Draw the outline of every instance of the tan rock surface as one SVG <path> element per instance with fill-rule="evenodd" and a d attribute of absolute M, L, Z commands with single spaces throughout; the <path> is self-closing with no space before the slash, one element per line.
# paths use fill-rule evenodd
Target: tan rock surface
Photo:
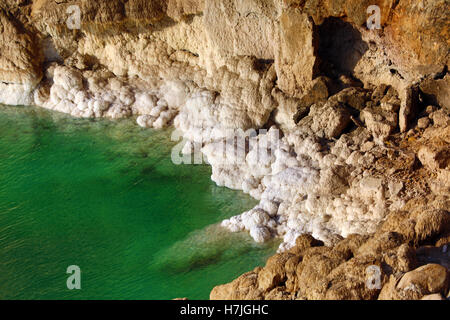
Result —
<path fill-rule="evenodd" d="M 227 226 L 235 231 L 247 231 L 260 242 L 276 236 L 282 240 L 279 253 L 270 259 L 264 268 L 257 268 L 230 283 L 216 287 L 211 294 L 212 299 L 415 299 L 449 296 L 446 256 L 438 252 L 449 240 L 450 175 L 449 160 L 450 128 L 448 83 L 449 41 L 448 1 L 384 0 L 107 0 L 35 0 L 23 1 L 5 0 L 0 5 L 0 103 L 36 105 L 80 117 L 136 117 L 140 126 L 158 128 L 174 125 L 189 142 L 188 147 L 200 144 L 204 153 L 210 152 L 214 181 L 220 185 L 240 189 L 261 200 L 257 207 L 228 221 Z M 215 145 L 227 137 L 227 129 L 280 128 L 282 134 L 265 149 L 274 153 L 262 164 L 255 161 L 255 150 L 249 150 L 244 161 L 236 165 L 213 159 Z M 379 5 L 381 15 L 381 30 L 367 30 L 368 5 Z M 81 24 L 79 29 L 68 29 L 68 9 L 72 4 L 80 7 Z M 376 288 L 367 284 L 377 272 Z M 268 136 L 260 135 L 256 139 L 261 145 Z"/>

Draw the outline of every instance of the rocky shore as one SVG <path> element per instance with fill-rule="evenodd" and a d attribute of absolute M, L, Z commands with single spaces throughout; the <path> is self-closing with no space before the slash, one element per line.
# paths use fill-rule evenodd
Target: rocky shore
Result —
<path fill-rule="evenodd" d="M 80 117 L 136 118 L 137 125 L 147 128 L 174 126 L 185 140 L 182 153 L 189 158 L 191 153 L 200 152 L 212 167 L 212 180 L 219 185 L 243 191 L 261 202 L 254 208 L 221 223 L 232 232 L 247 232 L 259 243 L 275 237 L 281 239 L 280 251 L 268 260 L 266 265 L 243 275 L 231 283 L 213 288 L 211 299 L 445 299 L 449 296 L 450 240 L 450 101 L 448 1 L 382 0 L 375 1 L 347 0 L 118 0 L 99 1 L 7 0 L 0 3 L 0 104 L 34 105 Z M 368 29 L 369 5 L 377 5 L 380 10 L 380 28 Z"/>

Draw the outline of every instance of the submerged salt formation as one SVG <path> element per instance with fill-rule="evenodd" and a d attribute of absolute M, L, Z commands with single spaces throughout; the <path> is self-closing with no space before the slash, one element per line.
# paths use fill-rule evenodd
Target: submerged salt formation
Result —
<path fill-rule="evenodd" d="M 421 295 L 398 294 L 388 276 L 397 277 L 417 266 L 408 259 L 400 268 L 386 256 L 397 249 L 411 257 L 420 245 L 443 245 L 448 239 L 449 224 L 448 217 L 450 183 L 449 152 L 450 109 L 448 63 L 448 5 L 445 0 L 431 1 L 291 0 L 160 0 L 68 1 L 61 3 L 51 0 L 7 1 L 0 4 L 0 38 L 4 47 L 0 55 L 0 104 L 32 104 L 78 117 L 136 118 L 137 124 L 146 128 L 176 127 L 187 141 L 182 151 L 185 155 L 200 150 L 212 167 L 212 180 L 219 185 L 244 191 L 260 201 L 256 207 L 223 222 L 221 226 L 233 232 L 246 231 L 259 243 L 275 237 L 282 239 L 276 272 L 269 265 L 249 275 L 253 280 L 236 282 L 213 290 L 212 298 L 377 298 L 380 290 L 367 293 L 360 287 L 363 276 L 359 273 L 353 288 L 345 281 L 346 294 L 315 287 L 308 281 L 323 279 L 334 282 L 344 270 L 363 268 L 361 259 L 391 266 L 383 279 L 383 298 L 417 298 Z M 305 255 L 316 261 L 326 255 L 332 262 L 315 276 L 296 269 L 309 268 Z M 369 5 L 379 5 L 381 29 L 369 30 L 366 24 Z M 328 249 L 299 249 L 299 242 L 305 234 L 311 235 Z M 69 28 L 67 22 L 74 11 L 66 11 L 72 5 L 78 6 L 81 18 L 79 28 Z M 362 249 L 386 238 L 397 238 L 391 246 L 371 250 Z M 403 235 L 403 224 L 416 226 L 412 235 Z M 437 209 L 440 217 L 419 213 Z M 263 281 L 273 276 L 269 285 Z"/>

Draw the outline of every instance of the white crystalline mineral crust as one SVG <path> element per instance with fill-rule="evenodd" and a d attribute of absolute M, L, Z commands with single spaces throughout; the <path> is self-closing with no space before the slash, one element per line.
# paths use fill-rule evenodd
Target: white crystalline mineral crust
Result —
<path fill-rule="evenodd" d="M 183 103 L 187 96 L 187 88 L 182 82 L 167 82 L 163 84 L 159 83 L 160 87 L 143 87 L 138 83 L 123 81 L 104 70 L 83 72 L 67 66 L 53 65 L 48 70 L 48 76 L 51 81 L 48 97 L 42 96 L 39 91 L 35 91 L 34 98 L 35 103 L 45 108 L 69 114 L 75 117 L 105 117 L 115 119 L 127 117 L 133 115 L 137 116 L 137 124 L 143 127 L 152 127 L 158 129 L 168 126 L 178 113 L 178 106 Z"/>
<path fill-rule="evenodd" d="M 203 149 L 213 169 L 213 179 L 217 184 L 243 190 L 261 201 L 253 210 L 223 221 L 222 226 L 234 232 L 246 230 L 258 242 L 265 238 L 278 237 L 284 239 L 278 250 L 283 251 L 293 247 L 296 239 L 300 234 L 309 233 L 316 238 L 330 244 L 340 236 L 346 236 L 353 233 L 364 234 L 372 232 L 385 213 L 385 192 L 382 179 L 369 177 L 365 178 L 354 169 L 355 174 L 350 185 L 344 186 L 344 192 L 340 193 L 343 187 L 338 179 L 329 179 L 324 177 L 335 177 L 334 169 L 340 167 L 347 153 L 345 150 L 355 143 L 362 144 L 367 140 L 361 136 L 350 139 L 344 135 L 335 144 L 334 153 L 339 149 L 338 156 L 320 150 L 320 145 L 311 137 L 303 139 L 301 134 L 290 132 L 277 141 L 270 139 L 276 129 L 272 127 L 267 134 L 260 134 L 254 139 L 257 143 L 253 145 L 241 165 L 229 164 L 236 160 L 228 153 L 223 156 L 214 153 L 216 144 L 207 144 Z M 345 183 L 350 177 L 344 177 Z"/>

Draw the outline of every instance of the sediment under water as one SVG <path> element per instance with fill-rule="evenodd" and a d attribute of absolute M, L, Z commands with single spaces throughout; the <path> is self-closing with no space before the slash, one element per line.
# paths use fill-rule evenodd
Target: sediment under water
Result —
<path fill-rule="evenodd" d="M 206 165 L 174 165 L 170 158 L 171 148 L 177 143 L 170 141 L 170 131 L 145 130 L 136 126 L 132 120 L 117 121 L 77 119 L 35 108 L 0 106 L 0 299 L 170 299 L 178 297 L 188 297 L 192 299 L 207 299 L 211 290 L 215 285 L 228 282 L 265 261 L 277 249 L 277 243 L 257 244 L 245 233 L 232 234 L 225 231 L 216 224 L 222 220 L 252 208 L 256 202 L 242 193 L 218 187 L 210 180 L 211 169 Z M 68 290 L 66 268 L 71 265 L 78 265 L 81 270 L 81 290 Z"/>

